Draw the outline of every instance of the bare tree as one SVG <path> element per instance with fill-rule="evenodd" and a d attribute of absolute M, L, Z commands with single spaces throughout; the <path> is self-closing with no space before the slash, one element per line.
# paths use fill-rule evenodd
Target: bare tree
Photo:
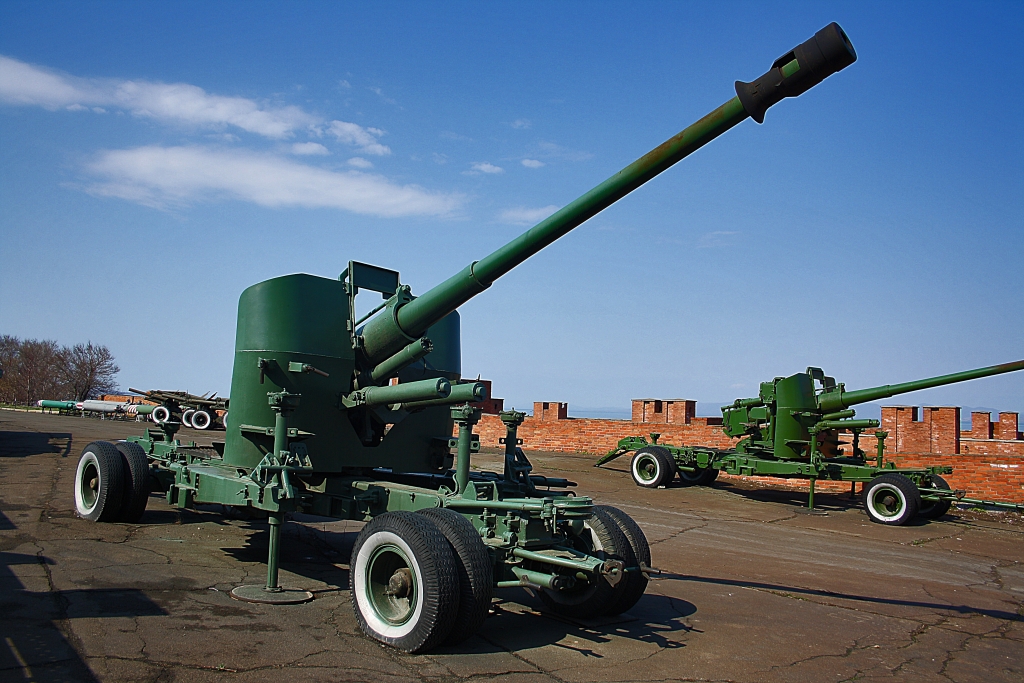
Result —
<path fill-rule="evenodd" d="M 16 400 L 15 395 L 14 380 L 16 376 L 18 360 L 20 352 L 21 342 L 19 338 L 9 335 L 0 335 L 0 366 L 3 370 L 4 376 L 0 378 L 0 402 L 13 404 Z"/>
<path fill-rule="evenodd" d="M 106 346 L 94 345 L 90 341 L 86 344 L 78 344 L 65 350 L 64 379 L 67 387 L 73 394 L 75 399 L 80 401 L 95 397 L 101 394 L 114 392 L 117 388 L 115 378 L 120 369 L 114 362 L 114 357 Z"/>
<path fill-rule="evenodd" d="M 20 347 L 16 373 L 12 380 L 14 387 L 15 401 L 19 403 L 28 403 L 39 398 L 62 395 L 65 390 L 63 379 L 65 360 L 64 350 L 53 340 L 24 340 Z"/>
<path fill-rule="evenodd" d="M 69 347 L 61 347 L 53 340 L 23 340 L 10 335 L 0 335 L 0 368 L 4 369 L 0 381 L 0 402 L 28 404 L 42 398 L 84 400 L 105 393 L 113 393 L 117 388 L 115 377 L 119 370 L 109 349 L 101 345 L 94 345 L 90 342 Z"/>

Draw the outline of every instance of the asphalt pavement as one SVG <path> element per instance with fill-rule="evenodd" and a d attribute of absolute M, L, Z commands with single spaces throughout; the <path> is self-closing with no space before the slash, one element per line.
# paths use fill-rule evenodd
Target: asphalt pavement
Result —
<path fill-rule="evenodd" d="M 232 587 L 265 580 L 267 523 L 228 515 L 217 506 L 181 511 L 154 495 L 140 524 L 96 524 L 75 517 L 72 491 L 77 457 L 88 442 L 140 433 L 143 423 L 0 411 L 0 681 L 308 681 L 572 681 L 904 681 L 1024 681 L 1024 526 L 1019 515 L 955 513 L 937 521 L 900 528 L 871 524 L 855 500 L 827 493 L 815 497 L 826 515 L 806 515 L 800 507 L 804 494 L 719 481 L 713 488 L 640 489 L 633 484 L 623 464 L 595 470 L 591 456 L 528 452 L 538 472 L 576 480 L 580 494 L 620 508 L 636 518 L 652 545 L 653 564 L 664 571 L 630 613 L 614 619 L 576 622 L 543 614 L 540 601 L 521 589 L 501 589 L 481 632 L 460 646 L 417 656 L 395 652 L 361 635 L 349 602 L 347 555 L 362 524 L 296 515 L 284 526 L 281 584 L 313 591 L 315 600 L 301 605 L 271 606 L 237 602 L 228 596 Z M 500 471 L 500 455 L 485 451 L 473 465 Z M 178 436 L 207 442 L 218 433 L 181 431 Z"/>

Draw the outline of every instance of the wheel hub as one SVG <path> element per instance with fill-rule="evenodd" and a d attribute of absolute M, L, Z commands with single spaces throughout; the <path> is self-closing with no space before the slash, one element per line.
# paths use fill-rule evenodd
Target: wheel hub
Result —
<path fill-rule="evenodd" d="M 413 583 L 411 570 L 408 568 L 400 568 L 391 577 L 388 582 L 388 588 L 383 592 L 387 595 L 399 598 L 408 598 L 412 591 Z"/>

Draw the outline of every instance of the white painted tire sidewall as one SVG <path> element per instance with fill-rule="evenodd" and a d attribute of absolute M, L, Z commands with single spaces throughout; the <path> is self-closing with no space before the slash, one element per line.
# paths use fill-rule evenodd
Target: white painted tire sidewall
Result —
<path fill-rule="evenodd" d="M 151 418 L 156 424 L 161 424 L 167 421 L 170 417 L 170 411 L 164 406 L 157 406 L 151 414 Z"/>
<path fill-rule="evenodd" d="M 887 483 L 883 483 L 873 487 L 869 490 L 867 499 L 868 503 L 867 508 L 870 515 L 880 521 L 886 522 L 894 520 L 905 512 L 907 505 L 907 501 L 903 492 L 897 487 Z M 900 506 L 894 514 L 890 515 L 882 515 L 876 508 L 874 502 L 876 496 L 880 489 L 887 490 L 895 495 L 900 502 Z"/>
<path fill-rule="evenodd" d="M 192 415 L 194 414 L 195 410 L 190 409 L 186 410 L 182 413 L 182 418 L 181 420 L 183 425 L 190 428 L 192 427 L 191 420 Z"/>
<path fill-rule="evenodd" d="M 357 556 L 351 565 L 353 576 L 355 592 L 354 598 L 364 619 L 371 630 L 385 638 L 401 638 L 412 632 L 418 626 L 423 610 L 425 597 L 423 588 L 424 581 L 418 558 L 406 541 L 392 531 L 378 531 L 373 534 L 363 543 Z M 370 558 L 378 547 L 389 544 L 398 547 L 408 558 L 415 574 L 416 588 L 416 603 L 412 615 L 404 624 L 396 626 L 382 620 L 378 615 L 367 595 L 366 578 L 366 571 Z"/>
<path fill-rule="evenodd" d="M 197 411 L 191 415 L 191 420 L 193 428 L 200 430 L 204 430 L 208 428 L 212 422 L 212 419 L 207 411 Z M 196 416 L 200 417 L 198 425 L 196 422 Z"/>
<path fill-rule="evenodd" d="M 75 481 L 75 499 L 76 511 L 78 515 L 84 518 L 95 511 L 96 507 L 99 503 L 99 487 L 97 487 L 97 497 L 92 507 L 87 507 L 83 500 L 81 488 L 83 483 L 82 478 L 84 470 L 90 462 L 95 469 L 98 477 L 100 476 L 100 469 L 97 456 L 91 451 L 86 451 L 80 458 L 76 472 Z"/>
<path fill-rule="evenodd" d="M 643 481 L 643 485 L 649 486 L 652 482 L 657 481 L 661 478 L 661 462 L 652 454 L 648 453 L 644 453 L 642 457 L 634 457 L 631 464 L 632 472 L 635 482 L 639 483 Z M 648 460 L 654 463 L 656 469 L 654 474 L 650 479 L 640 476 L 638 468 L 640 463 Z"/>

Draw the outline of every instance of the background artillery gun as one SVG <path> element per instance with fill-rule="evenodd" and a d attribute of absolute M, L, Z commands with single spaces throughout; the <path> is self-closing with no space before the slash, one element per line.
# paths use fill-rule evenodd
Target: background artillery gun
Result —
<path fill-rule="evenodd" d="M 857 59 L 841 29 L 833 23 L 774 63 L 768 72 L 752 83 L 736 83 L 737 96 L 498 250 L 416 298 L 395 271 L 352 261 L 337 280 L 303 274 L 282 276 L 249 287 L 240 297 L 231 392 L 232 415 L 224 441 L 208 449 L 174 439 L 180 422 L 168 419 L 154 432 L 119 443 L 95 442 L 85 447 L 76 472 L 76 505 L 79 515 L 95 521 L 137 521 L 144 509 L 152 479 L 176 506 L 212 503 L 256 509 L 270 518 L 267 585 L 238 587 L 231 593 L 238 599 L 269 603 L 304 601 L 312 595 L 277 584 L 281 525 L 289 511 L 367 522 L 354 544 L 349 571 L 353 607 L 360 626 L 370 637 L 410 652 L 461 641 L 478 629 L 487 613 L 494 587 L 522 586 L 534 590 L 549 610 L 580 618 L 618 614 L 633 607 L 645 591 L 652 556 L 642 530 L 627 514 L 566 491 L 574 482 L 535 475 L 515 436 L 525 414 L 509 410 L 500 415 L 507 428 L 503 473 L 472 473 L 469 460 L 480 444 L 472 429 L 481 414 L 472 404 L 486 398 L 485 384 L 462 381 L 458 308 L 504 274 L 619 199 L 750 116 L 761 123 L 766 109 L 786 97 L 797 96 Z M 355 301 L 360 290 L 380 293 L 386 301 L 358 320 Z"/>
<path fill-rule="evenodd" d="M 644 437 L 627 437 L 594 465 L 600 466 L 633 451 L 630 472 L 637 485 L 650 488 L 666 485 L 677 473 L 685 485 L 711 485 L 721 471 L 736 475 L 809 479 L 808 508 L 814 509 L 814 484 L 819 479 L 864 483 L 864 505 L 872 521 L 892 525 L 904 525 L 916 516 L 934 520 L 947 512 L 954 501 L 1001 506 L 1024 510 L 1024 505 L 964 498 L 964 491 L 953 491 L 941 475 L 952 473 L 952 467 L 900 468 L 884 461 L 886 431 L 876 431 L 877 451 L 872 463 L 859 445 L 860 432 L 881 426 L 875 419 L 856 419 L 852 406 L 905 393 L 1024 369 L 1024 360 L 905 383 L 850 391 L 817 368 L 761 384 L 758 398 L 740 399 L 722 408 L 724 433 L 740 441 L 731 449 L 659 444 L 654 433 L 650 444 Z M 845 430 L 852 433 L 852 454 L 844 457 L 840 433 Z"/>
<path fill-rule="evenodd" d="M 187 392 L 158 390 L 150 391 L 142 391 L 129 387 L 131 392 L 159 404 L 151 411 L 153 421 L 160 424 L 176 418 L 184 426 L 200 430 L 212 428 L 225 428 L 230 399 L 218 397 L 214 394 L 194 395 Z"/>

